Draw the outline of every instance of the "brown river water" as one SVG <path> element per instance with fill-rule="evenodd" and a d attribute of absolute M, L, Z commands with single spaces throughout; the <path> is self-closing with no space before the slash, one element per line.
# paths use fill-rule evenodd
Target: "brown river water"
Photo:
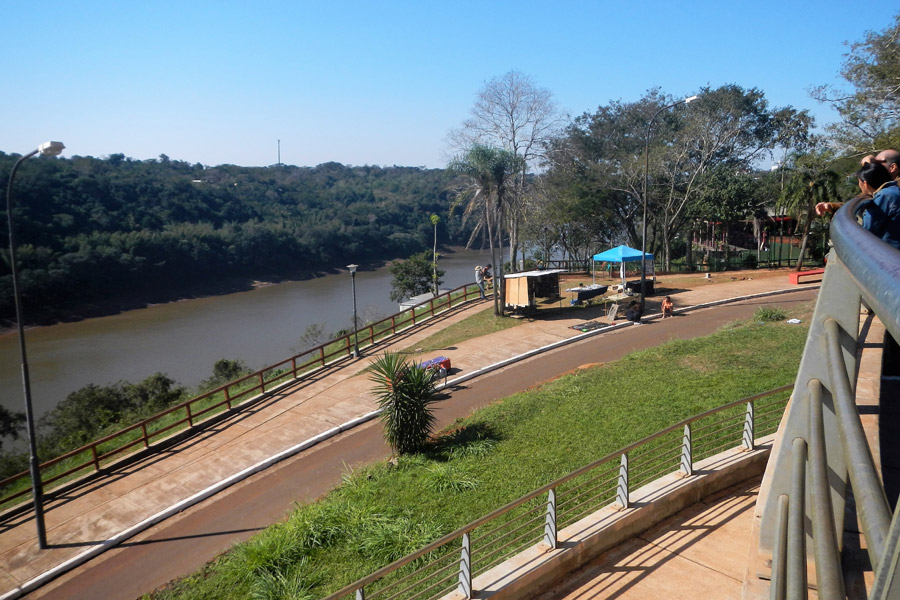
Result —
<path fill-rule="evenodd" d="M 326 333 L 352 327 L 352 298 L 350 274 L 345 272 L 304 281 L 281 283 L 243 292 L 163 304 L 104 317 L 28 329 L 26 341 L 35 415 L 44 415 L 71 392 L 89 384 L 105 385 L 123 380 L 135 383 L 158 371 L 179 382 L 192 388 L 211 375 L 213 364 L 221 358 L 238 359 L 255 369 L 270 365 L 302 350 L 300 340 L 309 325 L 322 324 Z M 391 276 L 386 267 L 357 273 L 356 284 L 359 323 L 378 319 L 397 312 L 397 305 L 389 300 Z M 16 331 L 0 336 L 0 404 L 13 411 L 24 412 L 20 357 Z M 488 250 L 456 252 L 442 257 L 439 266 L 446 271 L 442 287 L 449 290 L 474 280 L 474 265 L 490 262 Z"/>

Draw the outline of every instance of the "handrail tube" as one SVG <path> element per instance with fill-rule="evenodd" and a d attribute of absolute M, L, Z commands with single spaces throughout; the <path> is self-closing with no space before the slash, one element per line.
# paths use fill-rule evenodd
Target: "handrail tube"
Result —
<path fill-rule="evenodd" d="M 881 240 L 876 236 L 859 226 L 854 216 L 865 199 L 857 198 L 845 204 L 835 215 L 830 228 L 831 239 L 836 251 L 846 265 L 851 279 L 856 283 L 866 303 L 878 315 L 885 327 L 896 340 L 900 340 L 900 251 Z"/>
<path fill-rule="evenodd" d="M 814 380 L 809 385 L 810 430 L 809 435 L 809 465 L 812 508 L 812 527 L 818 596 L 822 600 L 843 600 L 845 596 L 841 566 L 841 560 L 833 517 L 826 457 L 826 446 L 822 403 L 821 382 Z"/>
<path fill-rule="evenodd" d="M 777 533 L 772 556 L 772 569 L 770 587 L 770 600 L 785 600 L 786 592 L 786 574 L 787 562 L 786 558 L 787 546 L 787 531 L 789 515 L 789 498 L 786 494 L 778 497 L 776 524 L 775 528 Z"/>
<path fill-rule="evenodd" d="M 827 319 L 824 323 L 829 373 L 833 387 L 833 395 L 836 415 L 842 425 L 839 429 L 849 475 L 866 541 L 868 553 L 874 570 L 878 569 L 884 552 L 885 542 L 890 525 L 891 512 L 869 448 L 846 373 L 840 342 L 839 324 L 833 319 Z"/>
<path fill-rule="evenodd" d="M 892 600 L 900 597 L 900 511 L 895 511 L 892 521 L 887 542 L 885 560 L 882 561 L 882 567 L 875 574 L 875 578 L 871 588 L 869 598 L 873 600 Z"/>
<path fill-rule="evenodd" d="M 447 564 L 439 568 L 435 568 L 431 575 L 435 576 L 448 569 L 457 567 L 457 561 L 459 560 L 450 553 L 448 553 L 433 563 L 423 565 L 412 572 L 396 580 L 374 592 L 369 595 L 370 600 L 374 600 L 375 597 L 389 592 L 403 585 L 417 575 L 430 568 L 436 567 L 440 564 L 440 560 L 447 560 Z M 413 587 L 418 584 L 394 592 L 394 596 L 404 593 Z"/>
<path fill-rule="evenodd" d="M 805 499 L 807 444 L 805 439 L 798 437 L 793 440 L 792 447 L 793 456 L 792 482 L 788 518 L 786 556 L 787 567 L 786 582 L 786 594 L 788 600 L 805 600 L 808 596 L 808 585 L 806 564 Z"/>
<path fill-rule="evenodd" d="M 728 403 L 684 420 L 605 456 L 527 494 L 477 519 L 409 554 L 340 589 L 328 596 L 323 600 L 335 600 L 361 589 L 393 571 L 398 569 L 446 544 L 467 534 L 482 525 L 504 514 L 533 499 L 543 495 L 569 481 L 614 459 L 624 457 L 633 450 L 676 430 L 681 429 L 687 424 L 745 403 L 781 393 L 793 389 L 793 384 L 788 384 L 781 387 Z"/>

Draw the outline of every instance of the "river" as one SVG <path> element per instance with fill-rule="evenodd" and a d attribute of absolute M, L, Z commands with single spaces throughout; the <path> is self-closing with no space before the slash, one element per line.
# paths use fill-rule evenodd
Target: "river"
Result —
<path fill-rule="evenodd" d="M 123 380 L 135 383 L 158 371 L 183 384 L 193 388 L 211 375 L 213 364 L 221 358 L 238 359 L 255 369 L 277 362 L 299 351 L 300 339 L 310 325 L 322 324 L 326 333 L 352 327 L 352 292 L 350 274 L 345 272 L 303 281 L 274 284 L 249 291 L 162 304 L 105 317 L 27 329 L 26 338 L 34 408 L 37 417 L 47 412 L 73 391 L 89 384 L 105 385 Z M 357 271 L 356 286 L 359 323 L 376 320 L 399 311 L 397 305 L 389 299 L 392 278 L 387 268 Z M 24 408 L 18 340 L 15 332 L 0 336 L 0 405 L 20 413 Z M 446 271 L 441 288 L 450 289 L 474 281 L 474 265 L 489 263 L 489 252 L 470 250 L 445 255 L 438 266 Z"/>

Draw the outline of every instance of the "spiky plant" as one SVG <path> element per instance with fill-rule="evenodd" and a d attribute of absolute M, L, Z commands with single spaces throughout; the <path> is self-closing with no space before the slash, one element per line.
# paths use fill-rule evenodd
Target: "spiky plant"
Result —
<path fill-rule="evenodd" d="M 434 396 L 435 386 L 431 373 L 411 363 L 402 355 L 388 352 L 373 362 L 369 369 L 371 373 L 370 380 L 375 384 L 374 393 L 382 410 L 381 417 L 384 424 L 385 437 L 395 454 L 405 454 L 417 452 L 422 449 L 432 431 L 435 419 L 431 406 L 436 400 Z"/>

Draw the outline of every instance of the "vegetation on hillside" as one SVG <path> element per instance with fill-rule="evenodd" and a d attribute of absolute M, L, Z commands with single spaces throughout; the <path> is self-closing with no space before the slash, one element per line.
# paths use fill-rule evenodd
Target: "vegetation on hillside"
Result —
<path fill-rule="evenodd" d="M 436 235 L 442 244 L 462 244 L 469 238 L 459 219 L 448 216 L 433 226 L 431 214 L 448 214 L 451 175 L 443 170 L 399 167 L 351 167 L 332 162 L 312 168 L 291 167 L 249 168 L 226 165 L 211 168 L 167 159 L 136 161 L 116 153 L 105 159 L 86 157 L 30 160 L 17 174 L 14 194 L 19 264 L 28 320 L 37 320 L 127 298 L 158 301 L 193 293 L 196 289 L 222 289 L 235 284 L 247 286 L 253 279 L 299 277 L 355 263 L 367 263 L 404 257 L 432 246 Z M 13 296 L 8 263 L 0 260 L 0 320 L 13 317 Z M 0 180 L 5 182 L 17 156 L 0 153 Z M 0 248 L 8 247 L 4 226 Z"/>

